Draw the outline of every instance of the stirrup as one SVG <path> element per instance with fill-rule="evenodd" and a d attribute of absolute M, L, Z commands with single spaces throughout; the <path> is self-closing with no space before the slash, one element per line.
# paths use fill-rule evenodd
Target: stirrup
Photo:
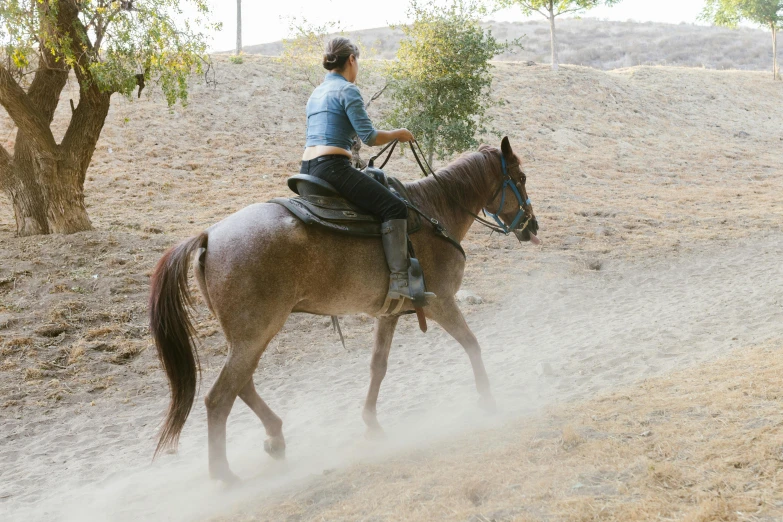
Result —
<path fill-rule="evenodd" d="M 396 315 L 401 313 L 404 307 L 406 298 L 403 296 L 393 297 L 387 294 L 385 301 L 380 311 L 380 315 Z"/>
<path fill-rule="evenodd" d="M 412 304 L 411 300 L 404 296 L 393 297 L 389 295 L 387 295 L 384 303 L 378 315 L 396 315 L 402 313 L 406 303 L 406 300 Z M 431 300 L 435 299 L 436 295 L 431 292 L 426 292 L 424 297 L 425 303 L 421 308 L 430 304 Z"/>
<path fill-rule="evenodd" d="M 381 315 L 394 315 L 402 313 L 406 304 L 410 303 L 413 308 L 422 308 L 428 305 L 430 301 L 436 298 L 434 293 L 425 291 L 423 276 L 418 260 L 411 257 L 407 277 L 405 273 L 394 273 L 390 274 L 390 288 L 380 312 Z M 404 284 L 394 284 L 394 279 L 405 279 Z M 407 292 L 402 291 L 400 287 L 407 289 Z"/>

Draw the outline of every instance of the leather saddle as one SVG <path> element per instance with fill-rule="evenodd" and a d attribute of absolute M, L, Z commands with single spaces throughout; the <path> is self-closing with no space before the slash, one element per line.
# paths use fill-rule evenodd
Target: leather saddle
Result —
<path fill-rule="evenodd" d="M 332 231 L 348 235 L 366 237 L 381 237 L 381 223 L 379 218 L 360 209 L 343 198 L 331 184 L 317 177 L 305 174 L 297 174 L 287 179 L 288 187 L 299 196 L 287 198 L 275 198 L 269 201 L 284 207 L 305 224 L 319 226 Z M 408 201 L 408 195 L 403 184 L 395 178 L 386 176 L 384 172 L 377 168 L 367 167 L 363 173 L 374 178 L 402 198 Z M 408 220 L 408 233 L 411 234 L 421 229 L 421 218 L 416 212 L 410 212 Z"/>

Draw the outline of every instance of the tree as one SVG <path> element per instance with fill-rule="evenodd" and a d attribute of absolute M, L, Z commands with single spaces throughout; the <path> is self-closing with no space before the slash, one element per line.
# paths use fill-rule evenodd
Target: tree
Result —
<path fill-rule="evenodd" d="M 705 21 L 711 22 L 715 24 L 735 28 L 740 21 L 744 20 L 770 28 L 772 35 L 773 59 L 773 79 L 780 79 L 780 71 L 777 59 L 777 33 L 783 21 L 783 0 L 706 0 L 706 4 L 700 18 Z"/>
<path fill-rule="evenodd" d="M 113 92 L 129 96 L 138 88 L 138 97 L 146 82 L 158 83 L 170 105 L 187 99 L 188 78 L 195 71 L 202 72 L 206 47 L 205 37 L 199 29 L 218 28 L 207 21 L 208 9 L 206 0 L 3 0 L 0 4 L 0 103 L 17 128 L 12 154 L 0 145 L 0 188 L 9 198 L 14 209 L 18 235 L 69 233 L 90 229 L 91 225 L 84 203 L 83 187 L 86 173 L 107 115 Z M 72 72 L 80 86 L 78 104 L 70 99 L 71 115 L 64 137 L 58 144 L 50 127 L 64 87 Z M 195 16 L 182 20 L 180 3 L 187 3 L 195 7 Z"/>
<path fill-rule="evenodd" d="M 514 5 L 518 5 L 526 16 L 536 12 L 548 19 L 550 27 L 551 53 L 551 58 L 552 70 L 558 70 L 559 66 L 557 40 L 555 26 L 555 18 L 562 15 L 571 13 L 575 14 L 583 12 L 603 4 L 609 6 L 614 5 L 621 0 L 498 0 L 498 5 L 502 7 L 508 7 Z"/>
<path fill-rule="evenodd" d="M 236 52 L 237 56 L 241 54 L 242 50 L 242 31 L 241 8 L 241 0 L 237 0 L 237 29 Z"/>
<path fill-rule="evenodd" d="M 408 14 L 413 20 L 412 24 L 402 27 L 404 38 L 397 53 L 397 59 L 390 67 L 388 92 L 394 106 L 386 119 L 387 124 L 396 127 L 406 127 L 422 140 L 430 162 L 435 154 L 439 158 L 477 146 L 475 135 L 485 131 L 490 118 L 486 115 L 487 109 L 495 104 L 488 95 L 492 80 L 490 59 L 507 49 L 509 45 L 498 41 L 480 26 L 480 16 L 485 12 L 480 5 L 472 0 L 452 0 L 446 8 L 438 8 L 433 1 L 422 3 L 412 0 Z"/>

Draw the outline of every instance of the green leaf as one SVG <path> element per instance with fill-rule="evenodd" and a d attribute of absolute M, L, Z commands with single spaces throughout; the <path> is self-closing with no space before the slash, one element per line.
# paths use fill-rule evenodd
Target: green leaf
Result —
<path fill-rule="evenodd" d="M 507 49 L 509 45 L 498 41 L 480 25 L 481 16 L 486 12 L 484 5 L 472 0 L 454 0 L 444 9 L 433 2 L 421 2 L 414 0 L 409 7 L 409 16 L 414 20 L 411 25 L 402 27 L 405 36 L 397 53 L 397 59 L 390 67 L 388 93 L 394 106 L 385 120 L 386 125 L 408 128 L 422 142 L 423 146 L 439 158 L 478 146 L 475 135 L 490 122 L 486 111 L 497 103 L 490 98 L 492 79 L 492 67 L 490 60 Z"/>

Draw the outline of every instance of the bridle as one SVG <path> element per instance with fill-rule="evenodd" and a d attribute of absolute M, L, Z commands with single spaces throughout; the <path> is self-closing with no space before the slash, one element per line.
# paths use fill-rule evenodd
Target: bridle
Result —
<path fill-rule="evenodd" d="M 501 151 L 500 158 L 501 156 L 502 173 L 503 179 L 502 183 L 493 196 L 489 201 L 494 201 L 500 192 L 501 199 L 497 214 L 484 209 L 483 212 L 493 218 L 503 232 L 507 235 L 516 229 L 520 221 L 526 214 L 523 204 L 523 199 L 518 186 L 518 182 L 514 182 L 507 170 L 505 157 Z M 506 191 L 509 187 L 517 200 L 518 206 L 517 214 L 515 216 L 510 225 L 506 225 L 500 218 L 498 214 L 504 206 Z M 524 230 L 528 225 L 533 216 L 531 214 L 519 229 Z M 531 206 L 531 201 L 529 197 L 524 201 L 524 205 Z"/>
<path fill-rule="evenodd" d="M 523 200 L 518 184 L 513 180 L 508 172 L 506 161 L 501 151 L 500 155 L 502 170 L 502 179 L 500 184 L 489 201 L 494 201 L 500 194 L 501 200 L 497 213 L 493 213 L 485 208 L 481 211 L 494 219 L 495 224 L 481 217 L 464 207 L 461 202 L 452 196 L 450 191 L 443 184 L 427 161 L 419 143 L 414 139 L 410 145 L 411 150 L 417 163 L 425 177 L 432 176 L 441 187 L 446 195 L 462 210 L 473 217 L 479 223 L 492 231 L 507 235 L 516 230 L 524 230 L 533 218 L 532 212 L 520 227 L 519 223 L 526 214 L 524 205 L 530 206 L 531 202 L 529 198 Z M 516 214 L 510 225 L 506 225 L 498 215 L 505 204 L 506 191 L 510 188 L 517 201 L 518 207 Z M 385 146 L 375 155 L 369 159 L 368 166 L 373 167 L 374 161 L 390 149 L 387 156 L 380 166 L 381 170 L 390 159 L 398 140 L 394 140 Z"/>
<path fill-rule="evenodd" d="M 414 157 L 425 177 L 431 175 L 441 187 L 446 195 L 462 210 L 471 216 L 483 226 L 495 232 L 507 235 L 516 230 L 524 230 L 533 218 L 532 212 L 520 227 L 519 223 L 527 213 L 523 205 L 531 206 L 531 199 L 523 200 L 518 184 L 511 177 L 508 171 L 506 161 L 501 151 L 500 155 L 502 170 L 502 178 L 501 183 L 495 191 L 489 202 L 494 201 L 500 194 L 501 200 L 497 213 L 493 213 L 486 209 L 482 209 L 484 214 L 494 218 L 495 224 L 479 216 L 467 208 L 459 201 L 451 195 L 451 191 L 444 187 L 440 180 L 426 160 L 418 141 L 412 140 L 411 147 Z M 509 187 L 517 201 L 518 207 L 517 212 L 510 225 L 506 225 L 500 218 L 499 214 L 505 203 L 506 191 Z M 386 146 L 376 157 L 381 155 L 389 145 Z"/>

